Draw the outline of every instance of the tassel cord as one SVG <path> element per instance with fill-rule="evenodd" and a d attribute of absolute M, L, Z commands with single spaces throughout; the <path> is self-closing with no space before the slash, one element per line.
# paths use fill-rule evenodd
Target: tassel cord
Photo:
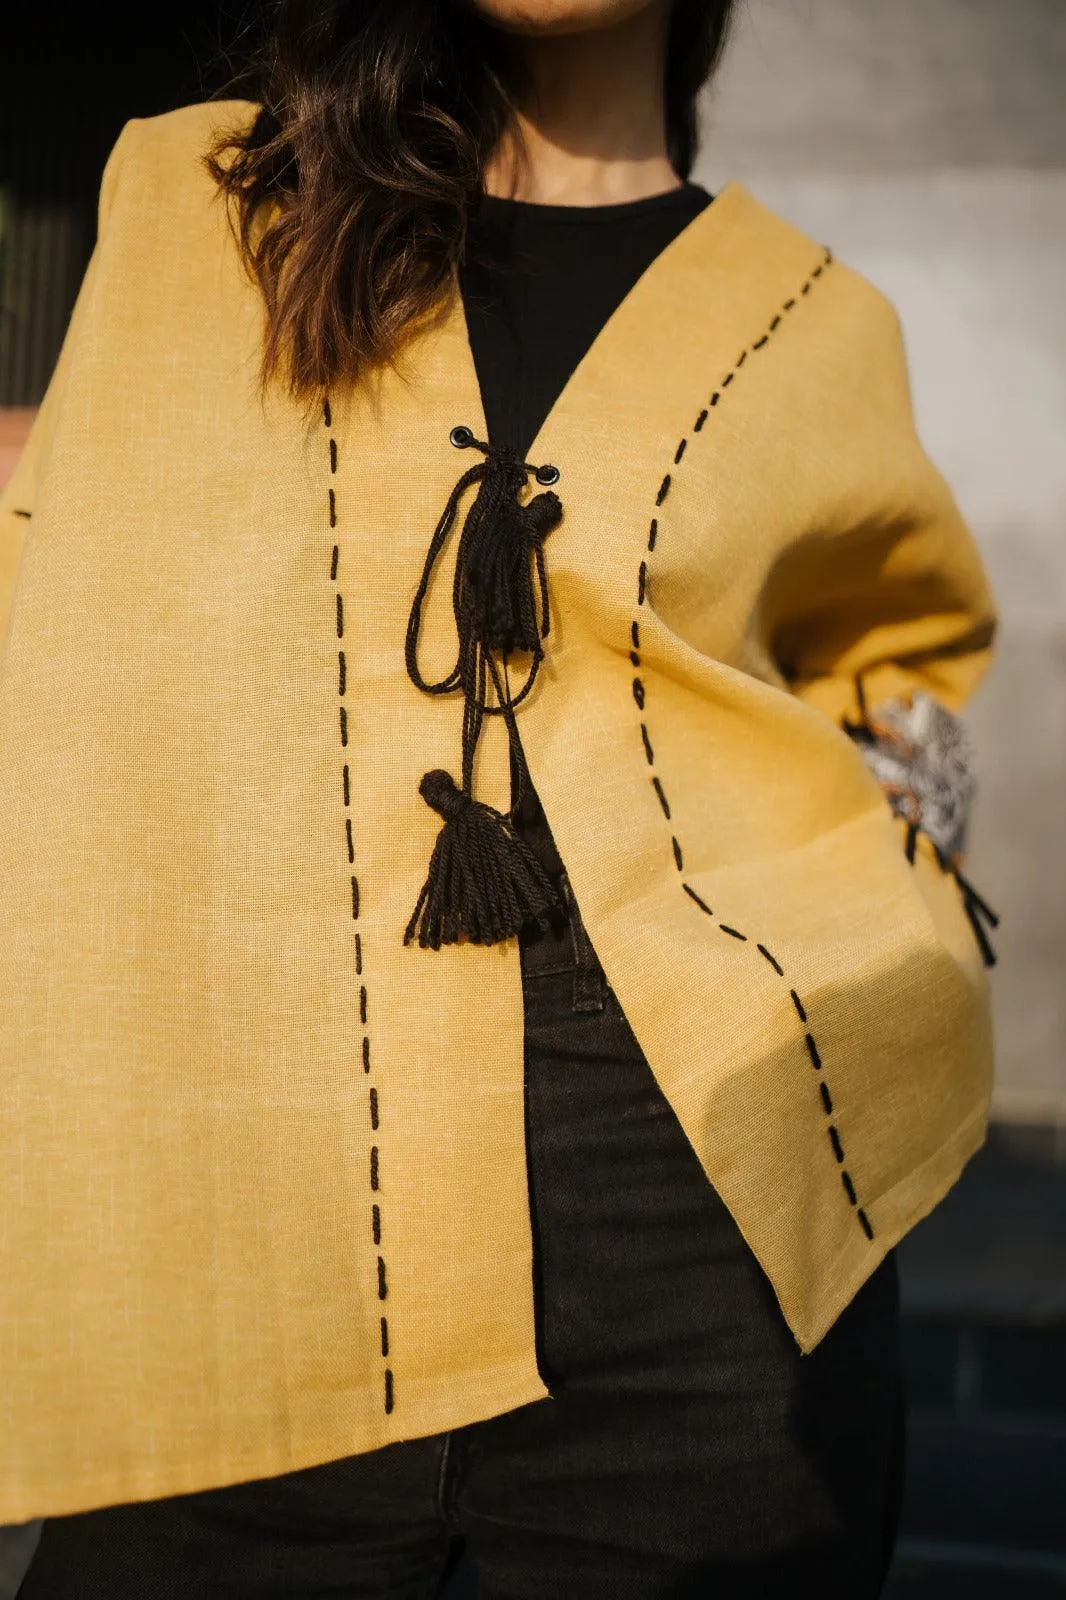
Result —
<path fill-rule="evenodd" d="M 432 683 L 423 678 L 418 664 L 417 647 L 421 624 L 421 611 L 429 585 L 433 568 L 452 528 L 462 495 L 471 484 L 483 478 L 488 468 L 488 462 L 480 462 L 462 475 L 454 486 L 436 527 L 428 549 L 421 578 L 412 605 L 408 621 L 405 652 L 408 674 L 415 685 L 424 692 L 431 694 L 441 694 L 453 691 L 460 683 L 460 659 L 444 678 Z"/>
<path fill-rule="evenodd" d="M 470 436 L 469 442 L 484 452 L 486 458 L 462 474 L 453 488 L 432 537 L 408 620 L 405 659 L 410 680 L 425 693 L 442 694 L 461 688 L 468 698 L 478 694 L 481 653 L 496 647 L 505 656 L 517 648 L 532 654 L 528 677 L 510 703 L 517 707 L 531 691 L 543 653 L 540 642 L 551 629 L 543 541 L 561 518 L 561 504 L 554 493 L 541 493 L 524 505 L 517 500 L 529 474 L 540 470 L 506 452 L 498 452 Z M 417 659 L 422 610 L 435 565 L 455 523 L 462 495 L 475 482 L 479 487 L 461 530 L 453 581 L 452 606 L 458 638 L 456 663 L 443 678 L 432 682 L 424 678 Z M 488 705 L 480 695 L 483 714 L 499 715 L 502 707 Z M 528 572 L 531 555 L 536 575 L 536 594 Z"/>

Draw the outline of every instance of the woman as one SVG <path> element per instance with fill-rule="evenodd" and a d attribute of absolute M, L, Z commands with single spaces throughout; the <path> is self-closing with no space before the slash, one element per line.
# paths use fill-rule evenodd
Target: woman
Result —
<path fill-rule="evenodd" d="M 5 1421 L 0 1448 L 0 1520 L 47 1518 L 23 1597 L 431 1595 L 464 1542 L 485 1596 L 877 1595 L 894 1537 L 902 1465 L 895 1242 L 942 1197 L 983 1137 L 990 1073 L 984 908 L 959 867 L 970 775 L 957 710 L 988 664 L 995 615 L 977 551 L 913 432 L 897 322 L 876 290 L 733 183 L 712 198 L 691 183 L 695 95 L 718 57 L 729 5 L 681 0 L 482 0 L 476 7 L 283 0 L 256 94 L 127 124 L 102 180 L 99 240 L 35 431 L 2 503 L 11 606 L 0 687 L 2 877 L 12 911 L 0 936 Z"/>

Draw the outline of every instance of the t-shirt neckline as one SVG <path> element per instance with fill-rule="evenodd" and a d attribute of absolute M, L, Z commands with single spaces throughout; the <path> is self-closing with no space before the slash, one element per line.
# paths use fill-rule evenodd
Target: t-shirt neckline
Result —
<path fill-rule="evenodd" d="M 627 201 L 587 205 L 574 205 L 538 202 L 486 194 L 481 195 L 477 214 L 486 220 L 515 221 L 568 225 L 628 220 L 690 204 L 697 196 L 710 201 L 711 195 L 701 186 L 688 180 L 672 189 Z"/>

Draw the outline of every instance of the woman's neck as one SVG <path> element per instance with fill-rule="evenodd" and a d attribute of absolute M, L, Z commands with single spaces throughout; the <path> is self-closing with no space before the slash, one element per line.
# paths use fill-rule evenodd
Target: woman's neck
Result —
<path fill-rule="evenodd" d="M 525 36 L 519 42 L 529 88 L 518 109 L 517 137 L 507 137 L 487 163 L 483 182 L 489 194 L 548 204 L 597 205 L 639 199 L 677 187 L 680 182 L 667 157 L 663 105 L 663 83 L 667 6 L 653 3 L 612 25 L 582 32 Z"/>

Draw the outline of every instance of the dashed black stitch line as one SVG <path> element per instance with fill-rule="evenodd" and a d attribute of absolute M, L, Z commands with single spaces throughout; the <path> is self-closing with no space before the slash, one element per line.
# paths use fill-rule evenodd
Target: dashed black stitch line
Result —
<path fill-rule="evenodd" d="M 344 700 L 347 690 L 347 662 L 345 650 L 339 649 L 338 656 L 339 731 L 342 749 L 348 745 L 348 713 Z M 349 866 L 355 862 L 354 832 L 350 813 L 351 797 L 350 767 L 342 761 L 342 786 L 345 815 L 345 844 Z M 371 1191 L 377 1193 L 380 1188 L 380 1161 L 378 1144 L 370 1147 L 369 1178 Z M 385 1367 L 383 1375 L 385 1413 L 391 1413 L 395 1404 L 394 1376 L 391 1368 Z M 371 1130 L 376 1132 L 380 1124 L 379 1092 L 375 1085 L 369 1088 L 369 1111 Z M 371 1230 L 375 1247 L 380 1246 L 382 1231 L 381 1208 L 375 1201 L 371 1210 Z M 350 873 L 352 919 L 357 923 L 360 915 L 360 891 L 357 875 Z M 378 1296 L 383 1301 L 387 1293 L 386 1264 L 380 1252 L 377 1256 Z M 338 587 L 335 592 L 337 638 L 344 638 L 344 610 L 342 593 Z M 363 969 L 361 934 L 357 927 L 354 932 L 355 973 L 361 977 Z M 330 557 L 330 580 L 336 585 L 339 569 L 339 544 L 333 542 Z M 367 987 L 361 983 L 359 990 L 360 1025 L 365 1029 L 367 1020 Z M 369 1034 L 364 1031 L 362 1039 L 362 1062 L 365 1075 L 371 1071 Z M 335 488 L 330 484 L 328 494 L 330 527 L 336 526 L 337 510 Z M 330 433 L 329 442 L 330 475 L 337 473 L 338 457 L 336 440 Z M 383 1315 L 380 1321 L 382 1358 L 388 1358 L 389 1342 L 386 1319 Z M 327 396 L 323 402 L 323 418 L 327 430 L 332 426 L 331 407 Z"/>
<path fill-rule="evenodd" d="M 874 1234 L 865 1210 L 858 1205 L 855 1187 L 850 1175 L 844 1167 L 844 1149 L 836 1124 L 831 1122 L 827 1131 L 834 1156 L 841 1167 L 842 1186 L 866 1237 L 872 1241 Z M 790 987 L 789 994 L 797 1014 L 804 1027 L 805 1046 L 813 1068 L 822 1074 L 823 1062 L 814 1037 L 808 1026 L 807 1012 L 795 988 Z M 763 348 L 782 323 L 783 313 L 795 309 L 800 297 L 791 296 L 783 303 L 782 310 L 774 314 L 765 333 L 751 344 L 751 351 Z M 718 406 L 723 391 L 731 384 L 750 353 L 746 347 L 739 355 L 733 368 L 709 397 L 708 408 Z M 808 295 L 814 280 L 818 279 L 833 259 L 830 251 L 826 249 L 824 259 L 801 286 L 800 295 Z M 681 887 L 701 910 L 713 919 L 714 913 L 690 883 L 681 879 Z M 821 1076 L 818 1082 L 820 1097 L 826 1116 L 833 1116 L 833 1102 L 825 1077 Z M 760 941 L 754 946 L 779 977 L 784 977 L 784 969 L 767 947 Z M 647 579 L 647 562 L 641 560 L 638 577 L 638 606 L 644 603 Z M 649 765 L 654 765 L 653 751 L 646 722 L 641 720 L 640 727 L 643 744 Z M 670 811 L 659 776 L 653 772 L 652 782 L 666 816 L 670 819 Z M 643 712 L 645 703 L 645 685 L 636 677 L 633 681 L 633 694 L 639 709 Z M 683 854 L 677 833 L 671 835 L 671 847 L 678 870 L 682 870 Z M 739 941 L 748 942 L 748 935 L 719 921 L 719 929 Z M 667 474 L 662 480 L 655 504 L 661 506 L 670 487 L 671 475 Z M 706 408 L 700 410 L 692 429 L 693 433 L 700 433 L 709 414 Z M 630 659 L 637 665 L 638 632 L 635 620 L 632 626 L 633 651 Z M 658 531 L 657 519 L 652 518 L 648 550 L 653 550 Z M 675 452 L 674 465 L 680 463 L 688 437 L 682 439 Z M 909 837 L 908 844 L 913 849 L 913 842 Z"/>
<path fill-rule="evenodd" d="M 640 654 L 635 650 L 630 650 L 630 659 L 633 666 L 638 668 L 640 665 Z"/>
<path fill-rule="evenodd" d="M 757 943 L 756 948 L 774 968 L 777 973 L 783 976 L 783 969 L 766 947 L 761 943 Z"/>
<path fill-rule="evenodd" d="M 692 899 L 708 916 L 713 917 L 713 911 L 691 885 L 686 882 L 682 882 L 682 888 Z"/>

